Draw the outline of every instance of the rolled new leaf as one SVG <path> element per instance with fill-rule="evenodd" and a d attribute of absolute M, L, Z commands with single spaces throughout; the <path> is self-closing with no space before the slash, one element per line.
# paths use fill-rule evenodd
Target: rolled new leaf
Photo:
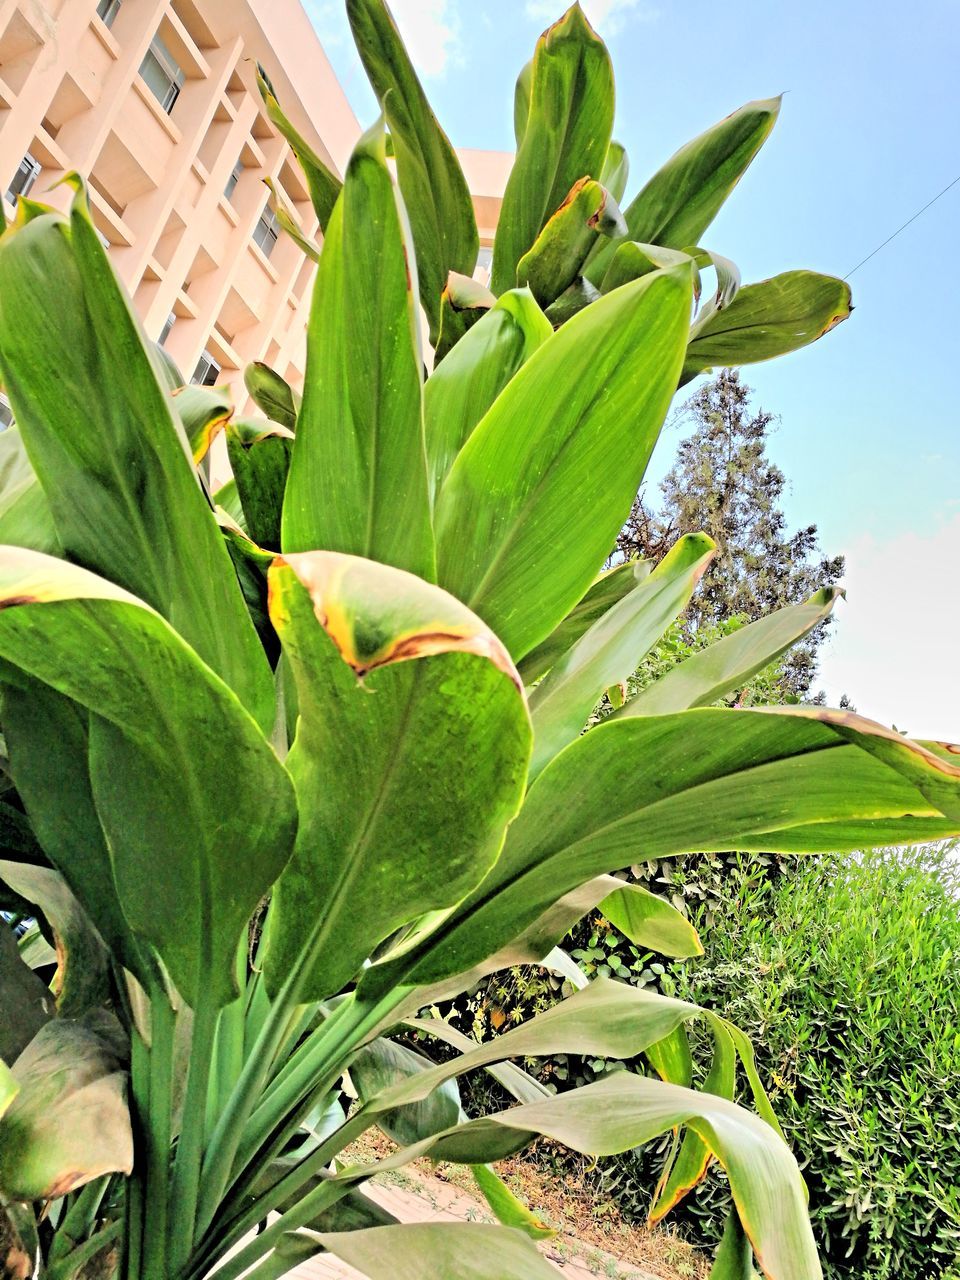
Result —
<path fill-rule="evenodd" d="M 68 221 L 53 212 L 41 212 L 0 242 L 0 373 L 66 555 L 128 589 L 166 617 L 198 655 L 232 687 L 262 728 L 272 724 L 274 698 L 269 668 L 246 611 L 229 556 L 195 472 L 190 449 L 166 388 L 160 383 L 141 330 L 92 223 L 83 189 L 79 186 Z"/>
<path fill-rule="evenodd" d="M 529 292 L 523 289 L 509 291 L 487 309 L 427 380 L 424 390 L 425 439 L 432 498 L 436 495 L 456 457 L 481 419 L 516 372 L 553 333 L 552 327 Z"/>
<path fill-rule="evenodd" d="M 610 144 L 614 106 L 613 70 L 608 51 L 586 19 L 579 4 L 575 4 L 538 39 L 531 72 L 529 106 L 516 157 L 504 193 L 494 246 L 491 287 L 497 295 L 517 284 L 516 270 L 521 257 L 529 250 L 552 214 L 558 209 L 576 182 L 583 177 L 599 178 Z"/>
<path fill-rule="evenodd" d="M 339 990 L 390 933 L 429 911 L 450 906 L 478 883 L 497 857 L 506 825 L 520 803 L 530 746 L 530 727 L 518 677 L 503 646 L 480 619 L 447 593 L 407 573 L 355 557 L 315 552 L 279 558 L 269 572 L 270 612 L 296 683 L 300 726 L 286 763 L 297 787 L 302 818 L 295 856 L 277 885 L 267 927 L 266 979 L 273 991 L 295 970 L 302 975 L 304 998 L 321 998 Z"/>
<path fill-rule="evenodd" d="M 434 579 L 435 556 L 425 460 L 421 396 L 421 371 L 416 332 L 415 283 L 411 278 L 397 194 L 386 164 L 384 134 L 380 125 L 362 137 L 349 161 L 343 190 L 329 224 L 317 276 L 308 333 L 305 390 L 287 482 L 282 521 L 283 550 L 301 552 L 318 548 L 367 557 Z"/>
<path fill-rule="evenodd" d="M 279 374 L 263 362 L 256 361 L 246 366 L 244 370 L 244 383 L 247 391 L 258 407 L 269 419 L 291 432 L 295 431 L 302 398 Z"/>
<path fill-rule="evenodd" d="M 74 804 L 83 822 L 97 821 L 104 834 L 83 851 L 102 881 L 112 885 L 123 916 L 115 919 L 109 896 L 102 908 L 81 897 L 97 924 L 102 913 L 133 950 L 147 943 L 157 950 L 182 997 L 194 1008 L 200 998 L 219 1006 L 235 998 L 235 959 L 238 942 L 255 908 L 289 858 L 296 824 L 295 798 L 289 778 L 257 726 L 235 696 L 159 614 L 121 588 L 78 567 L 31 551 L 0 548 L 0 655 L 16 677 L 20 671 L 81 707 L 89 720 L 89 748 L 79 758 L 80 783 L 75 794 L 63 794 L 72 774 L 51 775 L 48 760 L 32 758 L 29 705 L 23 708 L 28 737 L 22 740 L 19 726 L 4 715 L 12 772 L 33 826 L 43 838 L 46 823 L 58 830 Z M 80 877 L 68 875 L 73 845 L 67 832 L 55 849 L 74 891 Z"/>
<path fill-rule="evenodd" d="M 656 272 L 595 302 L 539 348 L 499 395 L 458 456 L 438 496 L 435 514 L 439 583 L 479 613 L 504 642 L 516 661 L 547 637 L 585 593 L 606 558 L 629 509 L 660 430 L 675 385 L 685 344 L 691 301 L 690 271 L 682 266 L 670 271 Z M 614 476 L 607 463 L 613 455 L 619 460 Z"/>
<path fill-rule="evenodd" d="M 741 288 L 732 303 L 722 310 L 707 310 L 692 328 L 680 384 L 684 385 L 700 373 L 715 367 L 737 366 L 767 360 L 801 348 L 817 340 L 847 318 L 852 310 L 850 287 L 842 280 L 803 270 L 784 273 L 768 280 Z"/>
<path fill-rule="evenodd" d="M 748 103 L 681 148 L 648 182 L 627 208 L 624 214 L 630 239 L 676 249 L 697 244 L 771 132 L 779 114 L 781 99 L 777 98 Z M 587 275 L 596 284 L 601 283 L 616 247 L 600 243 L 587 266 Z"/>

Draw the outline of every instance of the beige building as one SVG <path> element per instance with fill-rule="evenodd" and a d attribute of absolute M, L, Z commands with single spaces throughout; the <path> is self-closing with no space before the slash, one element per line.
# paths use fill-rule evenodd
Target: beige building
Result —
<path fill-rule="evenodd" d="M 332 167 L 341 172 L 360 127 L 298 0 L 0 0 L 0 188 L 9 218 L 16 194 L 28 194 L 65 208 L 70 190 L 47 190 L 70 168 L 88 176 L 93 217 L 150 337 L 160 340 L 188 378 L 233 386 L 238 409 L 247 406 L 241 371 L 250 360 L 264 359 L 297 385 L 303 374 L 305 325 L 313 268 L 293 242 L 277 232 L 263 179 L 271 178 L 310 236 L 318 227 L 299 168 L 266 116 L 255 83 L 254 60 L 263 62 L 290 117 Z"/>

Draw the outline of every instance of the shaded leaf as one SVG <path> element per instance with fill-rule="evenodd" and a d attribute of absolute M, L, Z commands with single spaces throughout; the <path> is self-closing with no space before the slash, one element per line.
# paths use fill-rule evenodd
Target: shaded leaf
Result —
<path fill-rule="evenodd" d="M 457 1124 L 463 1118 L 459 1090 L 454 1080 L 446 1080 L 426 1097 L 377 1114 L 377 1124 L 392 1140 L 401 1145 L 414 1143 L 440 1130 Z M 379 1038 L 362 1047 L 350 1064 L 350 1077 L 362 1102 L 375 1097 L 395 1083 L 411 1078 L 435 1066 L 429 1059 L 402 1044 L 390 1040 Z"/>
<path fill-rule="evenodd" d="M 259 421 L 242 419 L 230 424 L 226 434 L 228 455 L 244 517 L 245 531 L 257 546 L 279 552 L 281 536 L 281 521 L 284 497 L 294 444 L 294 434 L 285 427 Z"/>
<path fill-rule="evenodd" d="M 2 1062 L 13 1062 L 42 1027 L 54 1014 L 54 998 L 46 985 L 24 962 L 20 955 L 15 937 L 5 921 L 0 920 L 0 1060 L 0 1114 L 4 1106 L 4 1085 L 8 1090 L 13 1088 L 12 1080 L 4 1078 Z"/>
<path fill-rule="evenodd" d="M 610 258 L 608 267 L 600 282 L 600 292 L 607 293 L 654 271 L 680 265 L 694 261 L 687 252 L 629 240 L 619 244 Z M 694 272 L 694 296 L 699 298 L 699 274 Z"/>

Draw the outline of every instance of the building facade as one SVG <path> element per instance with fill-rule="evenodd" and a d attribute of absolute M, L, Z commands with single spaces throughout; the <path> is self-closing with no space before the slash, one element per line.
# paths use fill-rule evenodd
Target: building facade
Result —
<path fill-rule="evenodd" d="M 255 61 L 264 64 L 287 114 L 331 167 L 341 173 L 360 128 L 299 0 L 0 0 L 0 187 L 8 218 L 19 193 L 65 208 L 71 192 L 55 185 L 67 170 L 77 169 L 88 178 L 92 216 L 150 338 L 161 341 L 188 379 L 231 386 L 238 411 L 248 408 L 241 372 L 250 360 L 265 360 L 298 387 L 303 382 L 306 319 L 314 268 L 288 236 L 278 234 L 263 179 L 270 178 L 309 236 L 318 229 L 303 178 L 288 145 L 268 121 L 255 82 Z"/>

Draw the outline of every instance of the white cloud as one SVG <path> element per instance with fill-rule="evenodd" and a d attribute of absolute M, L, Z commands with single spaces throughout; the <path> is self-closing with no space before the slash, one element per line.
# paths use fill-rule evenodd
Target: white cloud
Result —
<path fill-rule="evenodd" d="M 837 618 L 821 654 L 820 680 L 832 705 L 846 691 L 861 714 L 919 737 L 960 742 L 960 682 L 956 675 L 955 655 L 960 634 L 960 594 L 957 590 L 957 549 L 960 544 L 960 514 L 949 514 L 931 534 L 909 534 L 882 540 L 868 535 L 855 541 L 846 553 L 848 600 L 838 606 Z"/>
<path fill-rule="evenodd" d="M 614 35 L 630 20 L 653 23 L 660 17 L 659 9 L 643 0 L 581 0 L 583 10 L 588 20 L 601 36 L 608 37 Z M 558 5 L 557 0 L 527 0 L 526 11 L 528 17 L 550 21 L 556 20 L 563 10 L 562 4 Z"/>

